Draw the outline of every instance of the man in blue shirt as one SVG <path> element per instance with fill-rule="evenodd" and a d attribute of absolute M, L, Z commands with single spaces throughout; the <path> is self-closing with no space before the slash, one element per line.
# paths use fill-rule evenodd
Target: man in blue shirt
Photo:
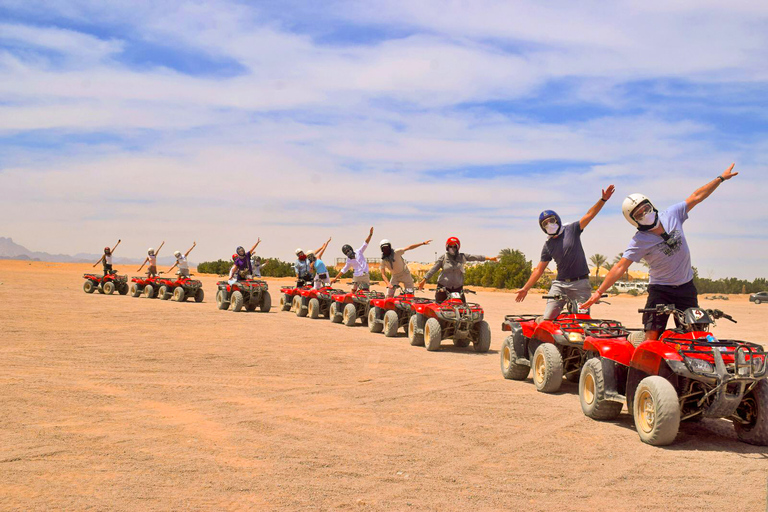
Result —
<path fill-rule="evenodd" d="M 661 212 L 656 209 L 649 199 L 641 194 L 632 194 L 625 199 L 622 208 L 626 219 L 638 229 L 621 259 L 610 271 L 603 282 L 583 307 L 590 307 L 626 272 L 632 263 L 643 259 L 648 263 L 650 276 L 649 295 L 645 308 L 653 308 L 660 304 L 673 304 L 680 310 L 698 306 L 697 291 L 693 283 L 693 273 L 689 248 L 683 230 L 683 223 L 687 220 L 689 211 L 705 199 L 722 183 L 737 175 L 731 171 L 736 164 L 732 164 L 727 170 L 710 182 L 696 190 L 688 199 Z M 644 313 L 643 322 L 647 340 L 656 340 L 666 327 L 669 315 L 658 315 L 654 313 Z"/>

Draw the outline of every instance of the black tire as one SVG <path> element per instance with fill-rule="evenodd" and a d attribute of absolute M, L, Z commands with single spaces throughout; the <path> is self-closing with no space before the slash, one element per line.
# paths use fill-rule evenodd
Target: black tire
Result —
<path fill-rule="evenodd" d="M 216 297 L 216 301 L 218 309 L 223 310 L 224 310 L 228 309 L 230 305 L 230 301 L 226 300 L 224 300 L 224 297 L 226 292 L 220 289 L 217 292 Z"/>
<path fill-rule="evenodd" d="M 596 420 L 612 420 L 619 416 L 623 407 L 623 403 L 606 399 L 605 381 L 602 362 L 600 358 L 592 358 L 586 362 L 581 371 L 579 382 L 579 395 L 582 411 L 586 416 Z"/>
<path fill-rule="evenodd" d="M 245 303 L 245 310 L 248 312 L 252 312 L 256 310 L 258 304 L 252 299 Z"/>
<path fill-rule="evenodd" d="M 113 294 L 116 288 L 114 283 L 110 281 L 105 283 L 102 286 L 104 294 L 110 295 Z"/>
<path fill-rule="evenodd" d="M 397 334 L 399 326 L 399 317 L 396 311 L 392 310 L 388 310 L 384 315 L 383 330 L 385 337 L 395 337 Z"/>
<path fill-rule="evenodd" d="M 425 324 L 424 331 L 424 340 L 425 346 L 428 351 L 435 351 L 439 350 L 442 339 L 442 333 L 439 321 L 435 318 L 428 318 Z"/>
<path fill-rule="evenodd" d="M 530 366 L 528 365 L 517 363 L 517 356 L 513 346 L 513 339 L 511 335 L 503 341 L 500 353 L 501 371 L 505 379 L 508 379 L 521 381 L 526 379 L 530 372 Z"/>
<path fill-rule="evenodd" d="M 318 298 L 310 298 L 308 305 L 308 315 L 311 319 L 315 319 L 319 318 L 320 314 L 320 304 Z"/>
<path fill-rule="evenodd" d="M 368 323 L 369 331 L 373 333 L 381 333 L 384 327 L 381 321 L 376 321 L 381 319 L 381 308 L 375 306 L 370 308 L 368 314 Z"/>
<path fill-rule="evenodd" d="M 298 317 L 303 317 L 307 316 L 307 310 L 304 306 L 304 298 L 298 295 L 294 297 L 293 306 L 295 313 Z"/>
<path fill-rule="evenodd" d="M 416 313 L 411 316 L 409 320 L 408 329 L 408 335 L 411 346 L 424 346 L 424 340 L 423 329 L 425 324 L 423 315 Z M 423 331 L 420 333 L 416 333 L 416 329 Z"/>
<path fill-rule="evenodd" d="M 454 346 L 458 348 L 465 348 L 469 346 L 472 342 L 471 339 L 462 337 L 463 338 L 458 338 L 454 336 L 452 340 Z"/>
<path fill-rule="evenodd" d="M 233 312 L 240 312 L 243 306 L 244 302 L 244 298 L 241 292 L 239 290 L 232 293 L 230 299 L 231 304 Z"/>
<path fill-rule="evenodd" d="M 172 296 L 173 298 L 176 302 L 183 302 L 185 299 L 185 292 L 183 288 L 179 286 L 174 291 Z"/>
<path fill-rule="evenodd" d="M 761 300 L 759 299 L 755 299 L 754 303 L 757 305 L 761 304 Z"/>
<path fill-rule="evenodd" d="M 142 293 L 142 291 L 136 283 L 133 283 L 130 288 L 130 295 L 135 298 L 140 296 Z"/>
<path fill-rule="evenodd" d="M 146 298 L 154 298 L 155 296 L 155 290 L 153 286 L 151 285 L 147 285 L 144 287 L 143 294 L 144 294 Z"/>
<path fill-rule="evenodd" d="M 546 393 L 552 393 L 558 391 L 562 385 L 563 375 L 563 366 L 562 357 L 556 346 L 550 343 L 542 343 L 536 350 L 534 354 L 532 363 L 533 375 L 533 381 L 538 391 Z"/>
<path fill-rule="evenodd" d="M 289 311 L 291 308 L 292 299 L 291 298 L 288 294 L 282 294 L 281 296 L 280 303 L 280 307 L 282 311 Z"/>
<path fill-rule="evenodd" d="M 158 290 L 158 297 L 162 300 L 167 300 L 171 297 L 167 290 L 167 286 L 163 285 Z"/>
<path fill-rule="evenodd" d="M 768 381 L 763 379 L 743 398 L 742 403 L 737 411 L 747 417 L 748 423 L 744 424 L 737 422 L 733 422 L 738 439 L 745 443 L 761 446 L 768 446 Z"/>
<path fill-rule="evenodd" d="M 477 339 L 474 343 L 474 348 L 475 352 L 482 353 L 486 353 L 490 350 L 491 340 L 491 330 L 488 322 L 483 320 L 479 323 Z"/>
<path fill-rule="evenodd" d="M 262 298 L 261 302 L 259 306 L 261 312 L 268 313 L 271 309 L 271 296 L 268 291 L 262 291 Z"/>
<path fill-rule="evenodd" d="M 330 304 L 329 311 L 329 318 L 332 323 L 341 323 L 343 318 L 340 309 L 341 304 L 335 301 Z"/>
<path fill-rule="evenodd" d="M 200 287 L 196 292 L 194 298 L 195 302 L 199 303 L 203 302 L 205 294 L 204 295 L 204 290 Z"/>
<path fill-rule="evenodd" d="M 121 295 L 127 295 L 129 290 L 129 288 L 127 284 L 122 284 L 122 285 L 118 287 L 118 293 Z"/>
<path fill-rule="evenodd" d="M 633 415 L 636 429 L 642 441 L 653 446 L 663 446 L 671 444 L 677 436 L 680 423 L 680 409 L 677 392 L 671 383 L 663 377 L 653 375 L 645 378 L 638 385 L 633 402 Z"/>
<path fill-rule="evenodd" d="M 357 313 L 356 308 L 354 304 L 349 303 L 345 305 L 342 316 L 343 316 L 343 321 L 344 325 L 349 326 L 353 326 L 357 319 Z"/>
<path fill-rule="evenodd" d="M 94 283 L 94 282 L 89 279 L 87 279 L 83 284 L 83 289 L 85 293 L 87 293 L 91 294 L 95 291 L 97 287 Z"/>

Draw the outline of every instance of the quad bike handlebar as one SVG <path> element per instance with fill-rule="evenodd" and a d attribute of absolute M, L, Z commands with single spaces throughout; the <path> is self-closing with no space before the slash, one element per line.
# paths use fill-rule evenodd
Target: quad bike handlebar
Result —
<path fill-rule="evenodd" d="M 558 301 L 562 300 L 567 301 L 571 300 L 568 296 L 560 294 L 555 294 L 553 295 L 545 295 L 540 298 L 545 299 L 550 299 Z M 605 304 L 609 305 L 612 303 L 602 300 L 598 300 L 595 304 Z M 602 294 L 600 298 L 608 297 L 608 294 Z"/>
<path fill-rule="evenodd" d="M 638 309 L 638 313 L 653 313 L 663 315 L 673 314 L 676 316 L 681 317 L 684 315 L 684 311 L 677 309 L 674 304 L 660 304 L 652 308 L 642 308 Z M 715 320 L 723 318 L 737 324 L 737 321 L 730 315 L 725 313 L 721 310 L 717 309 L 706 309 L 706 313 L 710 315 Z"/>
<path fill-rule="evenodd" d="M 472 294 L 476 294 L 476 292 L 470 289 L 462 288 L 463 289 L 459 292 L 448 292 L 451 293 L 457 293 Z M 448 291 L 443 287 L 439 287 L 434 289 L 428 289 L 431 291 Z"/>

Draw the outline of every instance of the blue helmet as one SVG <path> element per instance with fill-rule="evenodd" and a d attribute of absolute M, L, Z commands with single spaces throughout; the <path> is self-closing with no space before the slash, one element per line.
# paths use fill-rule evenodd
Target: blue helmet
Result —
<path fill-rule="evenodd" d="M 555 211 L 551 210 L 545 210 L 539 214 L 539 225 L 542 230 L 549 236 L 553 236 L 558 234 L 562 228 L 562 222 L 560 217 Z M 551 217 L 555 218 L 559 227 L 558 232 L 553 235 L 546 232 L 543 225 L 543 221 Z"/>

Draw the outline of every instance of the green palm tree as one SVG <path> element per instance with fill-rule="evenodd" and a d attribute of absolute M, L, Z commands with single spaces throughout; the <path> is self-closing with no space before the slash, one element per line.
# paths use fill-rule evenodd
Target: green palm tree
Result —
<path fill-rule="evenodd" d="M 590 260 L 596 268 L 596 282 L 599 277 L 599 271 L 602 266 L 606 263 L 607 259 L 604 255 L 598 253 L 590 257 Z"/>

